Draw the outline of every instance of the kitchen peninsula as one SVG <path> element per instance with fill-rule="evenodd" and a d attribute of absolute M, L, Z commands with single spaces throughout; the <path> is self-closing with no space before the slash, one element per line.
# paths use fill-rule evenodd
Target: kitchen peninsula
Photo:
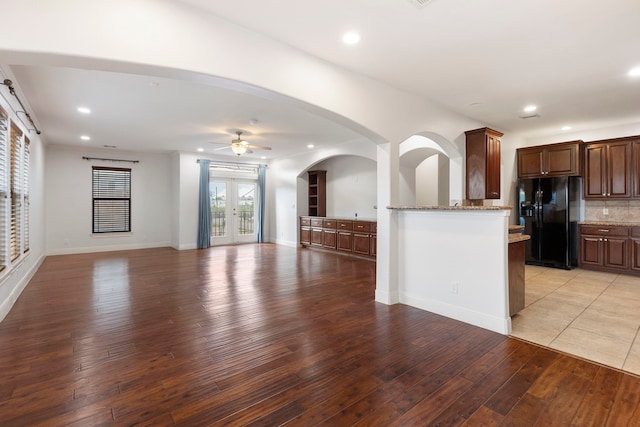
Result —
<path fill-rule="evenodd" d="M 398 224 L 397 251 L 398 278 L 397 283 L 397 295 L 400 302 L 504 334 L 510 334 L 511 322 L 509 308 L 509 275 L 508 260 L 510 207 L 490 206 L 388 206 Z M 527 236 L 512 236 L 513 241 L 523 242 Z"/>

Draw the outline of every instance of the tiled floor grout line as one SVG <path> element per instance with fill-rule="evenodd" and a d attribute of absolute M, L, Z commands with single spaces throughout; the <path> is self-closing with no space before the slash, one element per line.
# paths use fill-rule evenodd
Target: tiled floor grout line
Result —
<path fill-rule="evenodd" d="M 587 270 L 577 270 L 575 275 L 568 277 L 559 270 L 557 275 L 553 269 L 533 266 L 525 274 L 525 288 L 527 282 L 533 282 L 531 288 L 532 292 L 527 294 L 525 310 L 532 308 L 523 318 L 523 328 L 512 336 L 527 340 L 552 349 L 562 334 L 569 334 L 568 338 L 575 333 L 592 334 L 612 342 L 612 347 L 603 347 L 603 349 L 613 349 L 622 360 L 621 366 L 617 367 L 621 360 L 614 363 L 605 362 L 597 356 L 593 358 L 586 356 L 588 360 L 638 375 L 638 348 L 640 348 L 640 324 L 634 324 L 633 319 L 630 323 L 633 328 L 622 335 L 617 333 L 615 319 L 621 314 L 609 305 L 609 299 L 626 298 L 625 294 L 619 295 L 630 283 L 632 287 L 629 298 L 636 299 L 636 290 L 640 292 L 640 287 L 634 289 L 635 284 L 626 280 L 617 283 L 620 278 L 627 276 L 614 273 L 601 275 Z M 538 341 L 530 333 L 536 334 L 535 322 L 548 319 L 551 325 L 561 326 L 561 330 L 557 332 L 556 328 L 552 328 L 553 335 L 541 335 Z M 569 316 L 546 314 L 539 314 L 549 310 L 554 310 L 554 306 Z M 576 321 L 584 315 L 586 323 L 578 327 Z M 562 307 L 570 303 L 574 307 L 564 311 Z M 566 351 L 566 341 L 557 350 Z M 589 322 L 595 322 L 596 326 L 592 329 L 589 328 Z M 576 300 L 585 302 L 573 304 Z M 572 310 L 579 310 L 576 314 Z M 537 297 L 534 302 L 530 300 Z"/>
<path fill-rule="evenodd" d="M 559 336 L 576 320 L 579 315 L 583 313 L 586 308 L 585 308 L 576 316 L 570 321 L 568 325 L 563 328 L 549 343 L 549 348 Z M 568 280 L 562 285 L 551 292 L 541 299 L 543 299 L 549 296 L 557 291 L 561 288 L 567 285 L 571 280 L 575 279 L 575 275 L 574 277 Z"/>

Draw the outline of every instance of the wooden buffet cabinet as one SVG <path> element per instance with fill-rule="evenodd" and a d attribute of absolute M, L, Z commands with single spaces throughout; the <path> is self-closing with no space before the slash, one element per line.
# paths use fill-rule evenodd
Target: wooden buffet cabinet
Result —
<path fill-rule="evenodd" d="M 377 222 L 368 220 L 358 220 L 338 218 L 333 218 L 309 216 L 301 216 L 299 230 L 300 234 L 300 244 L 304 247 L 320 248 L 344 253 L 372 258 L 376 258 L 377 230 Z"/>

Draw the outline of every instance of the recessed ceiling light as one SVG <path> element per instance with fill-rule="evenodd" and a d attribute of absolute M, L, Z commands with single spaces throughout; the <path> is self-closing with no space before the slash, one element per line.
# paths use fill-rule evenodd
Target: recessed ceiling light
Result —
<path fill-rule="evenodd" d="M 537 107 L 534 105 L 529 105 L 522 109 L 526 112 L 532 112 L 537 110 Z"/>
<path fill-rule="evenodd" d="M 205 150 L 202 148 L 197 148 L 198 153 L 199 152 L 203 152 Z"/>
<path fill-rule="evenodd" d="M 573 128 L 570 126 L 563 126 L 561 129 L 561 130 L 566 131 L 570 130 Z"/>
<path fill-rule="evenodd" d="M 349 32 L 344 34 L 342 39 L 345 44 L 353 45 L 358 43 L 360 40 L 360 36 L 358 33 L 354 32 Z"/>
<path fill-rule="evenodd" d="M 266 159 L 266 156 L 261 156 L 261 159 Z"/>
<path fill-rule="evenodd" d="M 314 145 L 313 144 L 309 144 L 308 143 L 307 148 L 314 148 Z"/>
<path fill-rule="evenodd" d="M 77 110 L 79 113 L 84 114 L 90 114 L 91 112 L 91 110 L 89 108 L 85 107 L 78 107 Z"/>
<path fill-rule="evenodd" d="M 640 66 L 639 66 L 631 69 L 628 73 L 628 75 L 632 77 L 636 77 L 640 76 Z"/>
<path fill-rule="evenodd" d="M 81 139 L 85 141 L 89 141 L 91 139 L 90 137 L 86 135 L 84 135 L 80 136 Z"/>

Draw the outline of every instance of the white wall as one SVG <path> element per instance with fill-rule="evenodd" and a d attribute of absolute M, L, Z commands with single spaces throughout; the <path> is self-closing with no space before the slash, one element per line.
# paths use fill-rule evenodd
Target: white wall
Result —
<path fill-rule="evenodd" d="M 508 281 L 507 258 L 508 239 L 507 228 L 509 210 L 474 211 L 470 210 L 398 211 L 399 247 L 399 282 L 400 302 L 505 334 L 510 333 L 511 322 L 508 313 Z"/>
<path fill-rule="evenodd" d="M 45 169 L 47 214 L 45 228 L 47 254 L 63 254 L 166 246 L 170 244 L 172 210 L 170 206 L 171 194 L 171 177 L 169 156 L 165 154 L 138 153 L 114 150 L 85 149 L 78 147 L 51 145 L 47 147 L 47 161 Z M 131 233 L 100 234 L 92 235 L 92 203 L 91 176 L 92 166 L 130 167 L 132 171 L 132 187 L 131 192 L 132 204 L 131 213 L 132 229 Z M 140 160 L 138 164 L 91 160 L 83 160 L 82 156 L 115 159 Z"/>
<path fill-rule="evenodd" d="M 44 240 L 45 218 L 45 204 L 44 200 L 45 188 L 45 179 L 44 172 L 46 155 L 43 143 L 40 137 L 33 131 L 27 130 L 32 127 L 22 121 L 24 114 L 17 115 L 16 110 L 23 111 L 13 97 L 8 96 L 8 90 L 2 89 L 0 93 L 0 106 L 8 115 L 10 120 L 17 124 L 29 139 L 30 144 L 29 197 L 30 202 L 29 213 L 29 219 L 30 231 L 29 235 L 30 249 L 26 254 L 24 253 L 0 272 L 0 321 L 6 316 L 24 288 L 44 259 L 45 244 Z M 0 66 L 0 78 L 10 77 Z M 8 231 L 8 226 L 3 228 Z"/>
<path fill-rule="evenodd" d="M 351 155 L 342 155 L 325 160 L 315 165 L 314 169 L 327 171 L 326 199 L 327 205 L 327 216 L 354 218 L 356 213 L 359 219 L 376 219 L 376 213 L 375 209 L 377 193 L 377 173 L 375 161 L 368 159 Z"/>
<path fill-rule="evenodd" d="M 439 176 L 439 169 L 438 154 L 434 154 L 425 160 L 416 167 L 416 204 L 424 206 L 434 206 L 438 205 Z"/>
<path fill-rule="evenodd" d="M 404 166 L 401 164 L 399 168 L 399 204 L 407 206 L 412 206 L 417 204 L 416 199 L 416 168 L 409 166 Z"/>

